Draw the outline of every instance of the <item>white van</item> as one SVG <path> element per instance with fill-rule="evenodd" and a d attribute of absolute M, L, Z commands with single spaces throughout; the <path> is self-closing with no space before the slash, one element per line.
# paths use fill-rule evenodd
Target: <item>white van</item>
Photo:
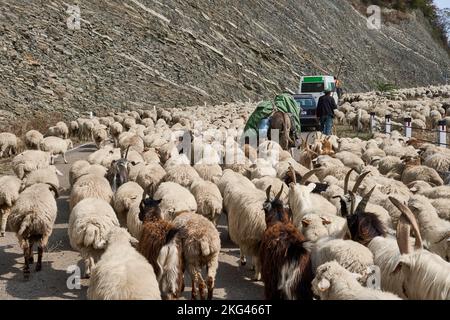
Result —
<path fill-rule="evenodd" d="M 338 106 L 338 95 L 336 91 L 336 87 L 335 80 L 333 76 L 325 76 L 321 75 L 319 76 L 302 76 L 300 80 L 299 90 L 298 93 L 301 94 L 309 94 L 313 96 L 317 105 L 320 96 L 324 95 L 324 90 L 327 89 L 331 90 L 333 98 Z"/>

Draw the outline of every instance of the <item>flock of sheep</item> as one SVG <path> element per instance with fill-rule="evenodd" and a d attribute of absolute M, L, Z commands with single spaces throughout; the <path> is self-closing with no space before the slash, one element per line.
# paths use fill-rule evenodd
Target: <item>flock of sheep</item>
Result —
<path fill-rule="evenodd" d="M 89 278 L 88 299 L 178 299 L 184 290 L 185 273 L 189 275 L 192 285 L 192 299 L 211 299 L 219 266 L 220 238 L 216 226 L 221 215 L 226 215 L 229 237 L 240 248 L 240 263 L 244 266 L 251 257 L 255 281 L 263 280 L 265 299 L 450 299 L 450 150 L 414 139 L 407 139 L 395 130 L 389 135 L 377 133 L 369 141 L 310 133 L 293 153 L 283 150 L 275 141 L 263 141 L 257 146 L 241 145 L 242 130 L 255 105 L 242 103 L 217 106 L 219 112 L 211 112 L 210 107 L 140 110 L 110 114 L 103 117 L 81 118 L 68 124 L 58 123 L 44 135 L 34 130 L 19 138 L 9 133 L 0 133 L 0 144 L 3 157 L 19 152 L 22 139 L 27 150 L 11 158 L 14 175 L 0 176 L 1 235 L 8 228 L 17 235 L 24 257 L 24 277 L 30 277 L 30 266 L 34 261 L 33 244 L 38 246 L 37 271 L 41 270 L 44 252 L 56 218 L 60 173 L 54 165 L 55 158 L 73 147 L 69 136 L 94 142 L 98 149 L 83 160 L 72 162 L 69 177 L 71 186 L 68 236 L 72 247 L 84 261 L 84 275 Z M 430 121 L 433 109 L 441 113 L 442 104 L 420 104 L 420 115 L 425 115 L 425 122 Z M 349 106 L 353 109 L 364 110 L 361 101 L 341 105 L 341 111 Z M 448 87 L 426 89 L 425 95 L 448 92 Z"/>
<path fill-rule="evenodd" d="M 445 120 L 447 127 L 450 128 L 450 85 L 445 86 L 429 87 L 397 90 L 395 93 L 385 94 L 378 92 L 372 92 L 360 94 L 352 94 L 345 97 L 344 102 L 336 113 L 336 118 L 339 123 L 352 125 L 354 130 L 369 132 L 370 126 L 370 113 L 375 113 L 375 123 L 377 131 L 384 131 L 385 115 L 391 115 L 391 123 L 394 129 L 403 128 L 405 118 L 411 118 L 411 125 L 413 129 L 427 129 L 436 130 L 439 120 Z"/>

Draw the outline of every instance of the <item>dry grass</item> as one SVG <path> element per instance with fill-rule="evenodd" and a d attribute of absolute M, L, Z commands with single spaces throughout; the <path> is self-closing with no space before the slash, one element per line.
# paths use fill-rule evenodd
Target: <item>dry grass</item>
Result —
<path fill-rule="evenodd" d="M 11 158 L 2 158 L 4 159 L 0 159 L 0 175 L 10 175 L 14 174 L 12 170 L 12 165 Z"/>
<path fill-rule="evenodd" d="M 51 113 L 37 112 L 29 118 L 25 119 L 20 119 L 15 120 L 0 128 L 0 132 L 10 132 L 21 138 L 23 138 L 26 132 L 33 129 L 45 134 L 50 126 L 54 126 L 58 121 L 64 121 L 63 113 Z"/>
<path fill-rule="evenodd" d="M 336 133 L 337 136 L 340 137 L 345 138 L 343 137 L 350 138 L 358 138 L 362 140 L 367 140 L 371 139 L 373 135 L 369 132 L 355 132 L 350 125 L 335 125 Z"/>

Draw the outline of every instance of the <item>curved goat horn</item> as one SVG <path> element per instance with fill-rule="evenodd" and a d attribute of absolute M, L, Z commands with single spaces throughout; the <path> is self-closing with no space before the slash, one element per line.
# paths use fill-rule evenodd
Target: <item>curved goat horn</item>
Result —
<path fill-rule="evenodd" d="M 357 179 L 352 190 L 354 192 L 352 193 L 356 193 L 359 187 L 364 179 L 370 172 L 371 171 L 367 171 L 363 173 L 357 178 Z"/>
<path fill-rule="evenodd" d="M 309 132 L 306 138 L 306 145 L 309 150 L 309 139 L 310 135 L 314 132 L 310 132 L 310 134 Z"/>
<path fill-rule="evenodd" d="M 266 200 L 269 201 L 270 201 L 270 193 L 272 185 L 269 185 L 267 189 L 266 190 Z"/>
<path fill-rule="evenodd" d="M 375 185 L 362 199 L 358 204 L 358 205 L 355 210 L 355 212 L 359 213 L 360 212 L 364 212 L 371 196 L 374 190 L 375 190 Z"/>
<path fill-rule="evenodd" d="M 348 184 L 350 176 L 350 174 L 354 171 L 356 170 L 353 168 L 351 169 L 347 172 L 347 173 L 345 177 L 344 184 L 344 194 L 347 194 L 348 192 Z"/>
<path fill-rule="evenodd" d="M 319 171 L 321 170 L 319 169 L 314 169 L 304 174 L 301 179 L 300 184 L 305 185 L 308 179 L 309 178 Z"/>
<path fill-rule="evenodd" d="M 129 145 L 126 150 L 126 152 L 124 158 L 127 159 L 128 153 L 129 153 L 130 145 Z"/>
<path fill-rule="evenodd" d="M 296 174 L 294 169 L 292 165 L 290 165 L 289 169 L 291 173 L 293 182 L 295 184 L 297 183 L 296 178 Z"/>
<path fill-rule="evenodd" d="M 48 183 L 48 182 L 45 184 L 49 185 L 51 191 L 52 190 L 55 194 L 55 198 L 58 198 L 59 196 L 59 194 L 58 189 L 56 185 L 52 183 Z"/>
<path fill-rule="evenodd" d="M 280 198 L 282 194 L 284 186 L 284 184 L 282 184 L 281 188 L 277 195 L 276 196 L 274 201 L 278 201 Z"/>
<path fill-rule="evenodd" d="M 409 246 L 409 238 L 411 226 L 404 214 L 402 214 L 399 219 L 398 222 L 396 230 L 396 237 L 399 250 L 401 255 L 405 254 L 409 254 L 411 252 Z"/>
<path fill-rule="evenodd" d="M 423 243 L 418 224 L 413 213 L 411 211 L 407 206 L 397 199 L 393 197 L 389 197 L 389 200 L 399 209 L 406 220 L 412 227 L 412 229 L 416 239 L 415 242 L 415 247 L 416 249 L 420 249 L 423 247 Z M 402 221 L 405 222 L 405 220 Z M 409 233 L 408 236 L 409 238 Z"/>
<path fill-rule="evenodd" d="M 354 193 L 351 191 L 349 191 L 349 193 L 351 201 L 351 206 L 349 214 L 351 215 L 354 214 L 355 210 L 354 211 L 356 201 L 356 197 Z"/>

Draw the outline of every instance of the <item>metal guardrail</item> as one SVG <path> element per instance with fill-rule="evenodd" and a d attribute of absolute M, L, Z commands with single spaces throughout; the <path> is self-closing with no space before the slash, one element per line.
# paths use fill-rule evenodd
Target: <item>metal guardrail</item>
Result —
<path fill-rule="evenodd" d="M 438 122 L 437 128 L 433 129 L 427 128 L 423 128 L 412 126 L 412 120 L 410 117 L 404 118 L 404 122 L 403 126 L 392 124 L 391 115 L 386 115 L 384 125 L 384 133 L 389 134 L 391 133 L 393 128 L 397 128 L 401 132 L 408 138 L 412 138 L 414 132 L 420 131 L 421 132 L 425 132 L 434 135 L 434 140 L 429 140 L 421 138 L 414 137 L 416 139 L 420 141 L 431 143 L 435 144 L 442 147 L 450 147 L 450 131 L 447 127 L 445 119 Z M 375 113 L 371 112 L 370 115 L 370 129 L 372 133 L 377 131 L 376 127 Z"/>

